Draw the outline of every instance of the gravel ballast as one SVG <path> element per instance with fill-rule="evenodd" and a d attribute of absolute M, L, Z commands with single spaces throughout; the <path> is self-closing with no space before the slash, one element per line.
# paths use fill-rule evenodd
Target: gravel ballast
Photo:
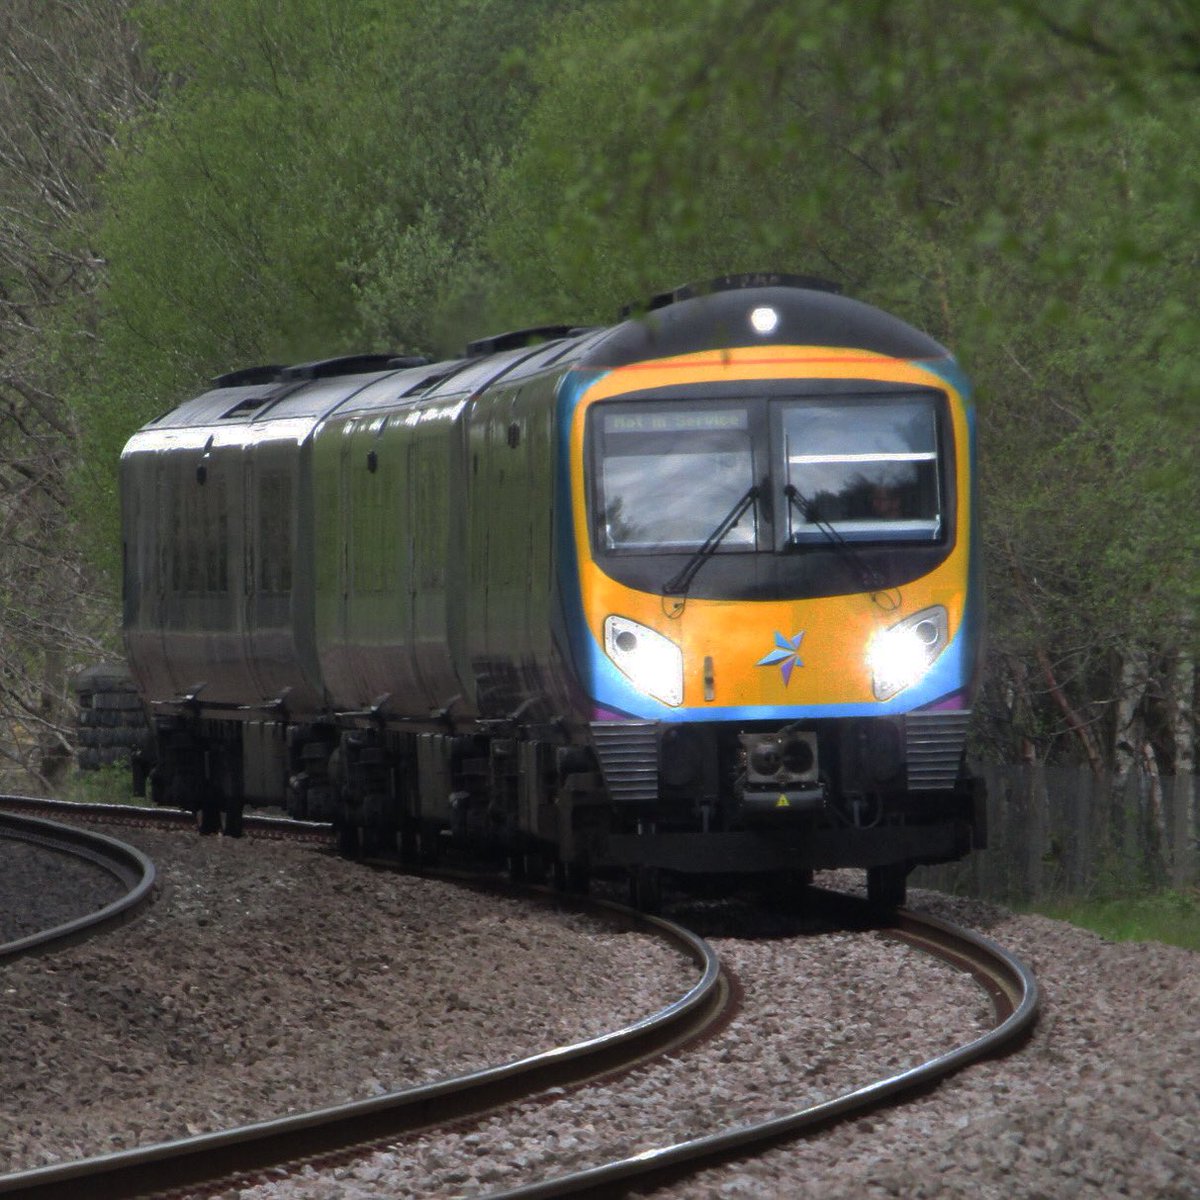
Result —
<path fill-rule="evenodd" d="M 360 1098 L 511 1059 L 636 1020 L 688 989 L 697 974 L 689 960 L 646 935 L 617 931 L 591 918 L 451 884 L 371 871 L 308 846 L 112 829 L 156 860 L 162 896 L 143 918 L 91 942 L 6 966 L 0 1041 L 0 1138 L 8 1171 Z M 1017 1054 L 972 1066 L 926 1095 L 736 1164 L 710 1170 L 657 1194 L 694 1197 L 1164 1197 L 1200 1197 L 1200 955 L 1155 944 L 1113 944 L 1064 924 L 926 892 L 913 892 L 909 905 L 981 930 L 1027 960 L 1043 988 L 1042 1016 L 1032 1038 Z M 719 905 L 695 904 L 675 914 L 711 939 L 746 992 L 741 1012 L 717 1037 L 608 1085 L 575 1090 L 444 1131 L 406 1137 L 384 1153 L 222 1193 L 229 1200 L 478 1195 L 799 1107 L 904 1068 L 974 1037 L 990 1022 L 990 1003 L 968 978 L 880 935 L 807 935 L 797 923 L 741 929 Z M 20 855 L 9 855 L 0 897 L 6 912 L 20 895 Z"/>

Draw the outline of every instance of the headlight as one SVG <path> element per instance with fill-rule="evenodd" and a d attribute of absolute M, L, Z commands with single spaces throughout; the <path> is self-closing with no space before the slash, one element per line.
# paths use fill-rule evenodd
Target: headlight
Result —
<path fill-rule="evenodd" d="M 671 706 L 680 706 L 683 696 L 683 658 L 681 650 L 674 642 L 653 630 L 624 617 L 610 615 L 605 619 L 604 630 L 605 651 L 616 666 L 639 690 Z"/>
<path fill-rule="evenodd" d="M 872 675 L 873 690 L 877 699 L 885 700 L 921 679 L 948 643 L 948 615 L 945 607 L 935 606 L 921 611 L 885 630 L 877 632 L 868 644 L 866 656 Z"/>

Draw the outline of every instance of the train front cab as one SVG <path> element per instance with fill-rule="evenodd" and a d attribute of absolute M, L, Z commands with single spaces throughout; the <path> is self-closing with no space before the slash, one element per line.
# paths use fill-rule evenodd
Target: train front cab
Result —
<path fill-rule="evenodd" d="M 843 866 L 866 867 L 871 894 L 895 903 L 914 864 L 953 860 L 984 841 L 982 798 L 962 765 L 979 646 L 979 584 L 972 557 L 971 412 L 957 370 L 943 352 L 934 362 L 841 348 L 772 345 L 693 354 L 611 370 L 573 397 L 568 425 L 580 626 L 572 651 L 592 702 L 590 735 L 610 803 L 610 827 L 592 844 L 595 860 L 688 873 L 806 871 Z"/>

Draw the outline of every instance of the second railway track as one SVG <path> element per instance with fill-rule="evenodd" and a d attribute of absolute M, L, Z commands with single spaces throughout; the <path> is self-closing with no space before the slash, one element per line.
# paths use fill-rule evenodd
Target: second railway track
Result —
<path fill-rule="evenodd" d="M 106 903 L 88 906 L 68 917 L 46 917 L 37 919 L 38 928 L 0 943 L 0 965 L 22 955 L 57 949 L 129 919 L 136 915 L 150 899 L 155 881 L 155 868 L 149 858 L 134 848 L 102 834 L 27 815 L 0 811 L 0 840 L 38 849 L 59 860 L 66 859 L 81 863 L 98 873 L 115 886 L 118 895 Z M 23 897 L 22 902 L 30 902 L 32 897 Z"/>

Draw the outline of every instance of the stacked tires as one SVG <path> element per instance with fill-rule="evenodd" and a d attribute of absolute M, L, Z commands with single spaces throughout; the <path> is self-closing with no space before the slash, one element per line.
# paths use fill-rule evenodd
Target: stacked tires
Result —
<path fill-rule="evenodd" d="M 79 770 L 93 770 L 119 763 L 128 763 L 134 750 L 145 745 L 149 733 L 143 704 L 125 667 L 121 665 L 105 664 L 88 668 L 78 674 L 73 681 L 78 711 L 76 741 Z"/>

